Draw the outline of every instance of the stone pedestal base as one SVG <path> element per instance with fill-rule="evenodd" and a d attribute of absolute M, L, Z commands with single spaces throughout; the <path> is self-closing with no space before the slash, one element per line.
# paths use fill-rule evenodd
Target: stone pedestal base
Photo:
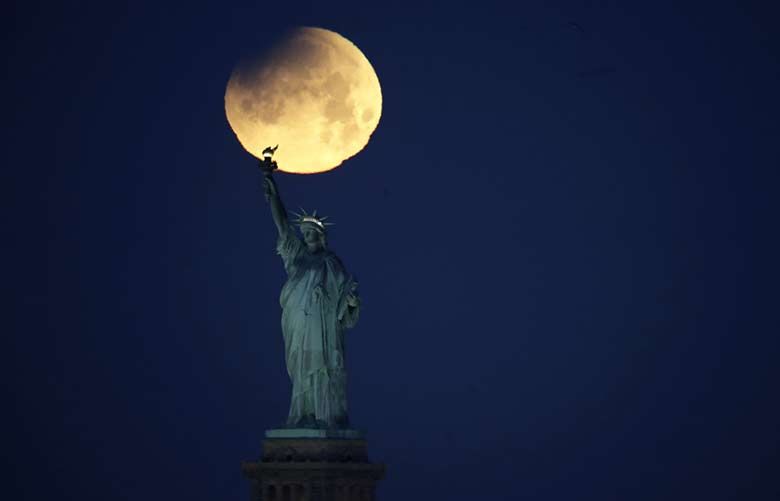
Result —
<path fill-rule="evenodd" d="M 308 436 L 276 438 L 275 430 L 269 430 L 263 443 L 263 458 L 257 462 L 242 462 L 242 471 L 252 484 L 252 501 L 374 501 L 376 483 L 384 477 L 385 465 L 369 463 L 367 452 L 367 441 L 363 438 L 321 438 Z"/>

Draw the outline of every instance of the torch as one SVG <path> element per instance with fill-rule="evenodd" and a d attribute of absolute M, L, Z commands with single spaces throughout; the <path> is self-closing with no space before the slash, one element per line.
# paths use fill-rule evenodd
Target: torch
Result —
<path fill-rule="evenodd" d="M 277 162 L 272 160 L 273 155 L 278 148 L 278 144 L 274 147 L 268 147 L 263 150 L 263 158 L 260 162 L 259 166 L 263 173 L 267 176 L 271 176 L 274 170 L 277 170 L 278 168 Z"/>

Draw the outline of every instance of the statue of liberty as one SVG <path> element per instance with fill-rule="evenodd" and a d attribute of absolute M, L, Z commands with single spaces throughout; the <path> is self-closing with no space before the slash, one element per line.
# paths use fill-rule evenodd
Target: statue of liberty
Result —
<path fill-rule="evenodd" d="M 286 426 L 292 428 L 344 429 L 349 427 L 347 407 L 344 332 L 358 322 L 360 306 L 357 284 L 336 255 L 327 248 L 327 217 L 317 217 L 317 212 L 296 214 L 294 222 L 299 227 L 302 238 L 297 235 L 294 226 L 290 223 L 272 174 L 275 164 L 269 160 L 275 148 L 264 151 L 265 161 L 261 161 L 265 196 L 270 205 L 272 217 L 278 230 L 277 251 L 281 257 L 288 277 L 281 291 L 282 325 L 287 372 L 292 383 L 292 396 Z"/>

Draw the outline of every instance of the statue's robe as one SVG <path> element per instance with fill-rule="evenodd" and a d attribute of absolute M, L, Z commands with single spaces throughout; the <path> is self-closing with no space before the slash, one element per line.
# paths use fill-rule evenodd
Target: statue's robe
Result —
<path fill-rule="evenodd" d="M 347 305 L 347 296 L 352 290 L 354 282 L 337 256 L 326 249 L 314 254 L 310 253 L 293 228 L 289 227 L 288 231 L 277 240 L 277 251 L 283 261 L 288 278 L 281 291 L 282 324 L 287 370 L 292 383 L 292 395 L 287 426 L 294 427 L 314 418 L 316 423 L 309 422 L 309 426 L 337 428 L 345 427 L 348 422 L 347 413 L 344 331 L 357 323 L 360 306 L 354 307 Z M 324 294 L 319 300 L 315 297 L 314 288 L 321 284 Z"/>

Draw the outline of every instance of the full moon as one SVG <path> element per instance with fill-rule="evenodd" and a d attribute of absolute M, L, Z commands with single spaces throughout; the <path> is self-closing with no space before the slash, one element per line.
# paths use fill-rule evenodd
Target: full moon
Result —
<path fill-rule="evenodd" d="M 260 158 L 265 147 L 280 145 L 274 156 L 281 171 L 310 174 L 331 170 L 363 149 L 378 125 L 382 109 L 382 96 L 378 78 L 367 58 L 353 43 L 335 32 L 320 28 L 304 27 L 294 30 L 263 57 L 237 64 L 228 82 L 225 94 L 225 109 L 228 121 L 242 146 L 253 155 Z"/>

